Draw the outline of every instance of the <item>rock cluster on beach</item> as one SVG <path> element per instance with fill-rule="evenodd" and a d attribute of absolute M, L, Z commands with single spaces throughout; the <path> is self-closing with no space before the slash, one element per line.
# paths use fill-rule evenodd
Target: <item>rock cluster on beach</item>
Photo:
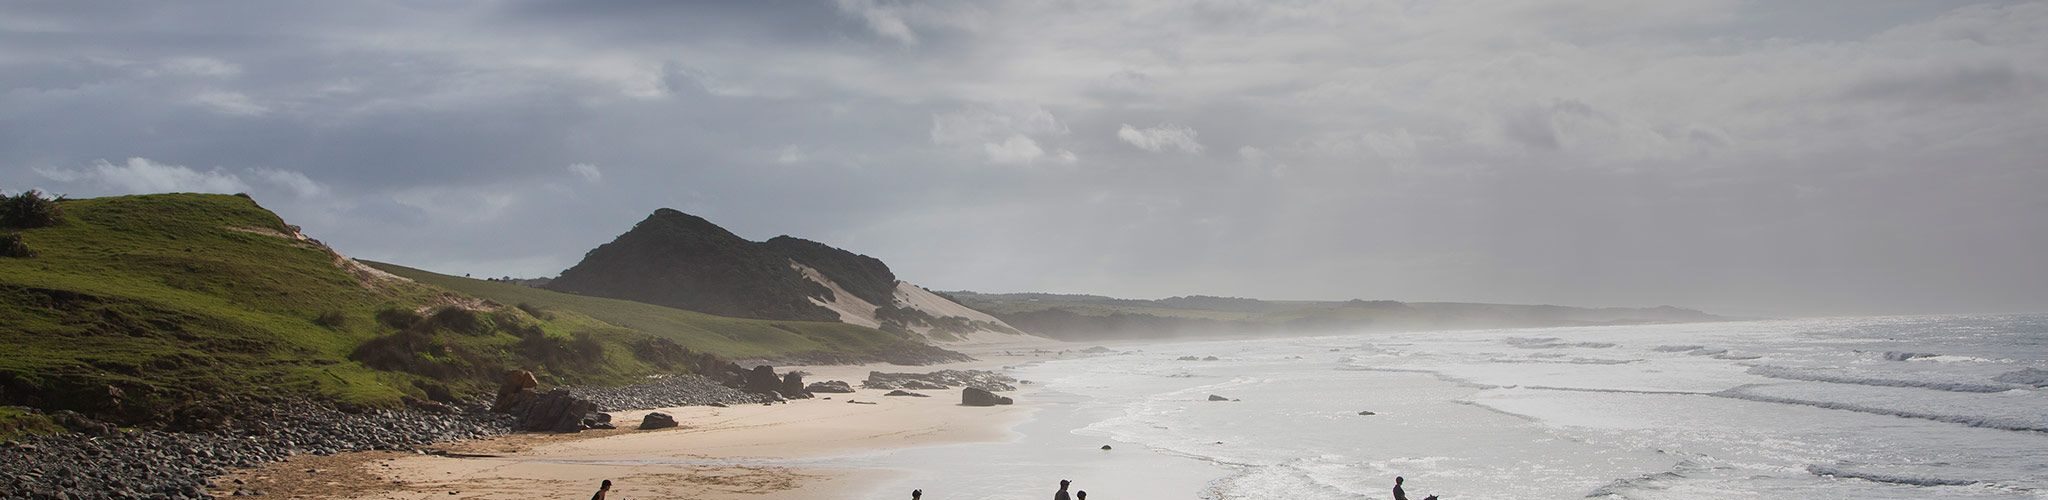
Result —
<path fill-rule="evenodd" d="M 864 389 L 883 389 L 940 390 L 958 387 L 971 387 L 987 391 L 999 392 L 1016 390 L 1017 379 L 999 373 L 982 370 L 942 370 L 929 373 L 892 373 L 871 371 L 866 381 L 861 384 Z"/>
<path fill-rule="evenodd" d="M 0 445 L 0 498 L 207 498 L 208 480 L 232 468 L 251 467 L 297 454 L 325 455 L 344 452 L 378 450 L 411 450 L 433 443 L 480 438 L 509 432 L 511 417 L 488 412 L 482 405 L 446 406 L 352 413 L 304 401 L 283 401 L 245 409 L 243 415 L 216 430 L 204 432 L 123 431 L 84 422 L 79 416 L 67 419 L 88 432 L 30 437 Z"/>
<path fill-rule="evenodd" d="M 431 444 L 483 438 L 510 432 L 520 423 L 514 415 L 490 412 L 486 402 L 450 405 L 416 400 L 408 409 L 346 412 L 327 405 L 297 400 L 243 402 L 216 429 L 196 432 L 169 432 L 157 430 L 123 430 L 68 412 L 50 415 L 74 433 L 29 437 L 0 444 L 0 499 L 207 498 L 210 480 L 234 468 L 252 467 L 298 454 L 324 455 L 347 452 L 379 450 L 418 450 Z M 554 397 L 563 402 L 554 413 L 565 419 L 572 414 L 582 426 L 611 425 L 602 414 L 588 414 L 565 406 L 576 400 L 593 404 L 591 411 L 758 402 L 764 399 L 697 376 L 672 376 L 626 387 L 569 389 Z"/>

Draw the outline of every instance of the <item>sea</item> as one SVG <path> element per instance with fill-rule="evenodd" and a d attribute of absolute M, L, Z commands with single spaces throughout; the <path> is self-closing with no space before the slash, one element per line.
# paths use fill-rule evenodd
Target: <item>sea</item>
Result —
<path fill-rule="evenodd" d="M 1073 355 L 1012 369 L 1030 383 L 1013 396 L 1039 409 L 1004 442 L 949 445 L 822 459 L 813 464 L 897 470 L 870 498 L 906 498 L 915 487 L 929 499 L 1049 499 L 1063 478 L 1094 499 L 1390 499 L 1395 476 L 1404 477 L 1408 498 L 1477 499 L 1715 499 L 1728 498 L 1857 499 L 1953 498 L 2048 499 L 2048 314 L 1807 319 L 1660 325 L 1447 331 L 1109 345 L 1107 354 Z"/>

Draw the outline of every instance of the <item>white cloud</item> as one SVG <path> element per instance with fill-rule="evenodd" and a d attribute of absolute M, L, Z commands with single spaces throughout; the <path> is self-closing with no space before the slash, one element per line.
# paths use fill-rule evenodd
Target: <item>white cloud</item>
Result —
<path fill-rule="evenodd" d="M 267 188 L 280 190 L 300 199 L 322 197 L 330 192 L 326 186 L 297 171 L 266 168 L 245 169 L 241 174 L 219 167 L 202 171 L 185 166 L 162 163 L 145 158 L 135 157 L 118 164 L 98 159 L 88 166 L 76 169 L 36 168 L 37 174 L 52 181 L 109 194 L 142 194 L 176 192 L 190 192 L 227 194 L 263 191 Z"/>
<path fill-rule="evenodd" d="M 933 115 L 929 136 L 932 144 L 977 149 L 991 162 L 1009 164 L 1031 163 L 1045 156 L 1045 150 L 1040 141 L 1065 136 L 1069 131 L 1068 127 L 1042 106 L 1031 104 L 1010 103 L 970 107 L 958 111 Z M 1056 159 L 1063 162 L 1071 162 L 1071 151 L 1061 150 L 1064 154 L 1056 154 Z"/>
<path fill-rule="evenodd" d="M 603 175 L 598 166 L 588 163 L 574 163 L 567 167 L 568 170 L 585 181 L 593 184 L 601 182 Z"/>
<path fill-rule="evenodd" d="M 810 155 L 802 148 L 796 145 L 785 145 L 776 151 L 775 162 L 786 165 L 800 163 L 808 160 Z"/>
<path fill-rule="evenodd" d="M 259 116 L 269 113 L 270 109 L 256 102 L 245 94 L 237 92 L 212 90 L 203 92 L 190 98 L 189 102 L 220 114 L 234 116 Z"/>
<path fill-rule="evenodd" d="M 302 198 L 311 198 L 323 196 L 328 193 L 328 189 L 323 185 L 313 180 L 301 172 L 284 170 L 268 169 L 253 169 L 249 170 L 255 178 L 273 185 L 287 189 L 296 196 Z"/>
<path fill-rule="evenodd" d="M 1193 154 L 1201 153 L 1204 148 L 1197 140 L 1197 131 L 1185 125 L 1163 124 L 1157 127 L 1140 129 L 1124 123 L 1117 133 L 1117 137 L 1124 142 L 1148 151 L 1160 152 L 1170 148 Z"/>
<path fill-rule="evenodd" d="M 1025 164 L 1035 161 L 1044 155 L 1043 149 L 1031 138 L 1019 134 L 1012 136 L 1000 143 L 991 143 L 985 144 L 985 151 L 990 161 L 997 163 L 1014 164 Z"/>
<path fill-rule="evenodd" d="M 873 0 L 837 0 L 836 4 L 843 13 L 857 16 L 862 19 L 868 28 L 878 35 L 906 45 L 915 45 L 919 42 L 917 35 L 910 27 L 901 9 L 879 3 Z"/>
<path fill-rule="evenodd" d="M 161 74 L 223 78 L 239 76 L 242 72 L 242 68 L 237 65 L 217 59 L 204 57 L 179 57 L 162 60 L 158 63 L 157 69 Z"/>
<path fill-rule="evenodd" d="M 201 172 L 185 166 L 164 164 L 137 157 L 117 165 L 104 160 L 97 160 L 90 166 L 80 169 L 36 169 L 37 173 L 48 179 L 64 183 L 83 183 L 111 189 L 121 194 L 132 194 L 174 192 L 234 193 L 250 191 L 250 186 L 236 175 L 218 168 Z"/>

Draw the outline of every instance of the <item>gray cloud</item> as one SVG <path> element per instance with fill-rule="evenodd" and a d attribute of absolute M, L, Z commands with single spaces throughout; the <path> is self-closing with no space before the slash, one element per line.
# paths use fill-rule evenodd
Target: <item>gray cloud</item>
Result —
<path fill-rule="evenodd" d="M 835 0 L 812 2 L 626 2 L 131 4 L 44 2 L 0 6 L 0 187 L 90 195 L 163 190 L 244 191 L 346 252 L 457 273 L 551 275 L 658 206 L 699 213 L 754 238 L 796 233 L 886 259 L 906 278 L 939 288 L 1074 291 L 1143 296 L 1201 293 L 1289 298 L 1392 298 L 1623 305 L 1685 304 L 1747 314 L 2048 310 L 2048 169 L 2042 169 L 2048 6 L 2037 2 L 1647 2 L 1567 0 L 1511 5 L 1466 0 L 1413 7 L 1404 2 L 942 2 Z"/>

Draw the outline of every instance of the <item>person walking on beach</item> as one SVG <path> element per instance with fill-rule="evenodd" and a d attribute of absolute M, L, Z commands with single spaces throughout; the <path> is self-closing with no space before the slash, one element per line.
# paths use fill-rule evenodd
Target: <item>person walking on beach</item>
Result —
<path fill-rule="evenodd" d="M 1054 500 L 1072 500 L 1068 492 L 1070 484 L 1070 480 L 1061 480 L 1059 484 L 1059 489 L 1054 496 Z"/>
<path fill-rule="evenodd" d="M 922 489 L 917 489 L 912 491 L 912 500 L 921 500 L 922 493 Z"/>
<path fill-rule="evenodd" d="M 591 500 L 606 500 L 607 494 L 609 490 L 612 486 L 612 482 L 609 480 L 603 480 L 599 490 L 591 498 Z"/>
<path fill-rule="evenodd" d="M 1397 476 L 1395 484 L 1392 491 L 1394 500 L 1408 500 L 1402 487 L 1402 484 L 1404 480 L 1402 477 Z"/>

